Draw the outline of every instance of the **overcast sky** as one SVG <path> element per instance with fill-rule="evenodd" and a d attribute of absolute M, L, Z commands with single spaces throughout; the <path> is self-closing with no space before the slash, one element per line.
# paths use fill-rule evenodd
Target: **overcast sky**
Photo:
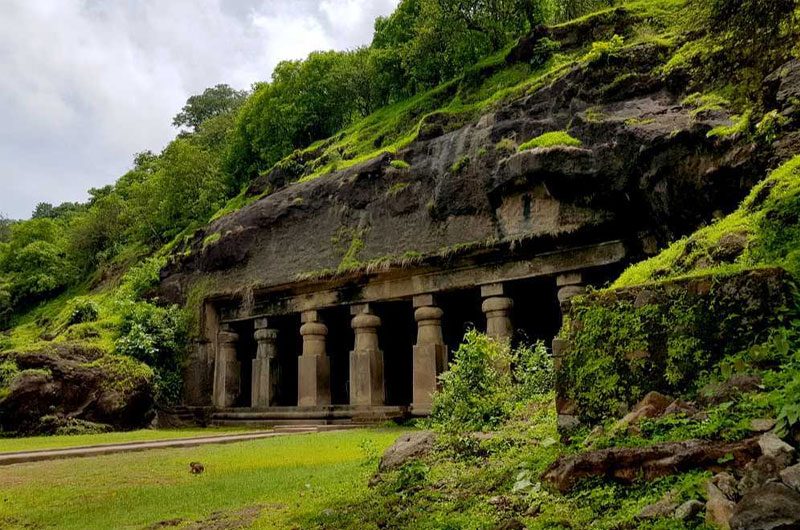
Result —
<path fill-rule="evenodd" d="M 131 167 L 134 153 L 149 149 L 158 152 L 176 133 L 170 122 L 189 96 L 221 82 L 247 89 L 254 81 L 267 80 L 279 60 L 301 58 L 316 49 L 345 49 L 370 43 L 374 17 L 391 13 L 399 0 L 0 0 L 0 213 L 13 218 L 27 218 L 38 202 L 85 201 L 88 189 L 111 183 Z"/>

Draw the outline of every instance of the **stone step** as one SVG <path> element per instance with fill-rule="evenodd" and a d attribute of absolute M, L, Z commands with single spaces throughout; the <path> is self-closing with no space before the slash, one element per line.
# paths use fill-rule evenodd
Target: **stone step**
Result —
<path fill-rule="evenodd" d="M 373 407 L 329 406 L 310 408 L 286 407 L 273 407 L 269 409 L 258 410 L 247 408 L 239 408 L 225 409 L 214 412 L 211 417 L 211 424 L 219 426 L 237 426 L 260 427 L 291 426 L 362 426 L 379 424 L 394 419 L 399 419 L 408 416 L 407 407 Z"/>

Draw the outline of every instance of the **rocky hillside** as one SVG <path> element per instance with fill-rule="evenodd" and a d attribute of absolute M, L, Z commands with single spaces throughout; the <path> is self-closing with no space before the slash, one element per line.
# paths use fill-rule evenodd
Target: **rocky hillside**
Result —
<path fill-rule="evenodd" d="M 481 86 L 501 73 L 532 62 L 548 64 L 496 102 L 465 112 L 432 112 L 423 117 L 413 140 L 400 148 L 338 170 L 314 174 L 315 156 L 325 160 L 336 147 L 336 142 L 294 155 L 254 181 L 247 192 L 250 204 L 209 224 L 177 248 L 162 275 L 162 291 L 174 300 L 186 300 L 195 281 L 212 279 L 216 293 L 279 285 L 303 279 L 426 264 L 492 247 L 509 253 L 521 243 L 537 250 L 615 239 L 626 239 L 634 256 L 650 252 L 721 213 L 731 211 L 771 165 L 791 151 L 791 145 L 757 145 L 735 130 L 739 117 L 716 96 L 686 92 L 684 69 L 671 66 L 686 37 L 647 40 L 635 31 L 653 12 L 619 7 L 564 26 L 544 28 L 522 40 L 498 61 L 477 70 L 468 81 Z M 440 98 L 464 97 L 466 79 L 444 88 Z M 558 50 L 560 58 L 553 67 L 552 50 Z"/>

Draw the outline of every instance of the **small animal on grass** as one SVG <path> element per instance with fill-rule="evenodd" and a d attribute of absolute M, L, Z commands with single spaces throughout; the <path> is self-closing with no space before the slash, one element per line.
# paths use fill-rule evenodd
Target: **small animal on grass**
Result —
<path fill-rule="evenodd" d="M 204 472 L 205 468 L 203 464 L 198 462 L 192 462 L 189 464 L 190 468 L 190 473 L 195 474 L 200 474 Z"/>

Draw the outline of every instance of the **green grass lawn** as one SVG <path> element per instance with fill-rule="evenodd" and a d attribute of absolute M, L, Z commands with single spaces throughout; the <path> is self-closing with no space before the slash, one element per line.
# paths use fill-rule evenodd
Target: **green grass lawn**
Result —
<path fill-rule="evenodd" d="M 357 500 L 367 493 L 366 482 L 375 468 L 375 457 L 395 440 L 404 430 L 396 428 L 382 428 L 286 436 L 257 441 L 179 449 L 167 449 L 0 467 L 0 528 L 118 529 L 123 528 L 146 528 L 161 522 L 160 528 L 178 528 L 195 524 L 192 528 L 305 528 L 303 521 L 333 505 Z M 188 464 L 194 461 L 202 462 L 207 469 L 202 475 L 190 475 Z M 240 519 L 244 526 L 232 524 Z"/>
<path fill-rule="evenodd" d="M 206 436 L 245 432 L 252 430 L 238 427 L 210 427 L 208 428 L 173 429 L 147 429 L 125 432 L 118 432 L 84 435 L 44 436 L 17 438 L 0 438 L 0 453 L 52 449 L 58 449 L 100 444 L 136 442 L 137 441 L 151 441 L 202 436 Z"/>

